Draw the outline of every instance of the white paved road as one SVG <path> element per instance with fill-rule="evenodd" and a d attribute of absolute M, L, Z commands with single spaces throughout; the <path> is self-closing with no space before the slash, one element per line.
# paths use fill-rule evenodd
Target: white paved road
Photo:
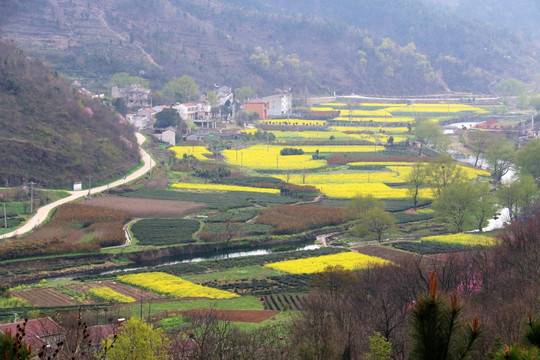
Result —
<path fill-rule="evenodd" d="M 71 195 L 55 202 L 44 206 L 38 209 L 35 215 L 26 222 L 23 226 L 12 232 L 0 236 L 0 240 L 23 234 L 29 232 L 37 226 L 45 221 L 51 210 L 62 204 L 72 201 L 85 196 L 88 194 L 88 190 L 82 190 L 78 191 L 68 191 Z M 95 194 L 130 182 L 142 176 L 155 166 L 155 161 L 152 160 L 151 156 L 140 147 L 140 152 L 144 165 L 124 178 L 116 181 L 112 183 L 91 189 L 90 193 Z M 141 133 L 136 133 L 137 140 L 140 146 L 145 140 L 145 138 Z"/>

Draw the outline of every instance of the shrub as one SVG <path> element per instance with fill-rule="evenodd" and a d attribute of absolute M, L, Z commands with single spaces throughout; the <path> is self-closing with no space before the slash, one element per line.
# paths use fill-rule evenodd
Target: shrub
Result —
<path fill-rule="evenodd" d="M 280 154 L 284 156 L 289 155 L 303 155 L 304 153 L 305 152 L 301 149 L 295 148 L 283 148 L 282 150 L 281 148 Z"/>

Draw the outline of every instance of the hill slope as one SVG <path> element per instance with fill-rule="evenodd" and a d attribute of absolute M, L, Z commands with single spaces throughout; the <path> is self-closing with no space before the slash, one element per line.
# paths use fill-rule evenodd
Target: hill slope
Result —
<path fill-rule="evenodd" d="M 527 82 L 540 66 L 534 55 L 539 48 L 504 30 L 437 10 L 416 0 L 345 0 L 338 2 L 327 0 L 268 1 L 212 0 L 121 0 L 114 1 L 58 0 L 7 0 L 0 21 L 6 36 L 13 39 L 30 53 L 44 58 L 68 76 L 94 79 L 96 89 L 114 72 L 126 71 L 134 75 L 142 74 L 153 81 L 154 88 L 159 88 L 171 77 L 187 74 L 194 77 L 199 84 L 209 88 L 216 83 L 237 87 L 250 85 L 262 95 L 270 93 L 277 87 L 316 93 L 349 92 L 397 94 L 431 93 L 450 90 L 489 92 L 500 78 L 513 77 Z"/>
<path fill-rule="evenodd" d="M 118 117 L 106 108 L 75 90 L 53 70 L 43 64 L 42 60 L 29 58 L 13 44 L 0 41 L 0 148 L 2 152 L 0 159 L 0 184 L 8 186 L 16 186 L 32 180 L 40 185 L 53 187 L 68 186 L 72 181 L 86 179 L 90 174 L 94 182 L 121 175 L 126 168 L 135 166 L 139 161 L 138 147 L 132 130 L 119 122 Z"/>

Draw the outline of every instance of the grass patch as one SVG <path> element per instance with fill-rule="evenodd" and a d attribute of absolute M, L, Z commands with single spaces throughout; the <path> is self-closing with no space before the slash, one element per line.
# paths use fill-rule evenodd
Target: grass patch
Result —
<path fill-rule="evenodd" d="M 190 281 L 198 283 L 203 283 L 211 281 L 226 281 L 246 279 L 258 279 L 273 276 L 279 276 L 282 272 L 259 265 L 252 265 L 238 268 L 232 268 L 222 271 L 207 273 L 183 276 L 184 279 Z"/>
<path fill-rule="evenodd" d="M 142 305 L 142 314 L 154 314 L 158 312 L 180 310 L 205 309 L 230 310 L 264 310 L 258 299 L 252 296 L 244 296 L 230 299 L 204 300 L 195 300 L 170 302 L 146 303 Z M 138 316 L 141 312 L 141 303 L 131 305 L 127 308 L 129 316 Z"/>
<path fill-rule="evenodd" d="M 272 204 L 290 204 L 296 202 L 296 200 L 278 195 L 274 194 L 251 192 L 236 191 L 232 192 L 222 192 L 218 193 L 212 192 L 193 192 L 183 191 L 161 190 L 139 190 L 132 192 L 125 192 L 118 195 L 127 197 L 157 199 L 160 200 L 173 200 L 197 202 L 206 204 L 210 208 L 216 209 L 249 207 L 255 204 L 266 206 Z"/>

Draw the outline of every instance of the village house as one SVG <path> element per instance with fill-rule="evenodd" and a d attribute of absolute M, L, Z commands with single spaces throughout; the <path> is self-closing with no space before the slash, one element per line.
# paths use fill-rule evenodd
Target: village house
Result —
<path fill-rule="evenodd" d="M 128 86 L 123 88 L 118 88 L 117 86 L 113 86 L 111 92 L 111 99 L 120 98 L 124 99 L 127 109 L 130 110 L 147 107 L 149 106 L 149 96 L 150 90 L 144 88 L 137 84 L 132 84 Z"/>
<path fill-rule="evenodd" d="M 268 112 L 268 116 L 273 116 L 277 117 L 284 116 L 289 116 L 292 111 L 292 94 L 284 92 L 285 93 L 273 95 L 261 99 L 265 101 L 269 104 Z"/>
<path fill-rule="evenodd" d="M 153 121 L 156 113 L 156 111 L 150 108 L 142 108 L 137 111 L 137 115 L 143 116 L 147 118 L 147 121 L 150 125 Z"/>
<path fill-rule="evenodd" d="M 41 349 L 45 346 L 54 347 L 62 338 L 62 331 L 61 327 L 48 317 L 33 319 L 27 321 L 23 338 L 26 344 L 31 346 L 34 349 Z M 13 323 L 0 325 L 0 332 L 6 334 L 9 332 L 13 336 L 17 335 L 18 328 L 22 327 L 25 321 L 20 321 Z"/>
<path fill-rule="evenodd" d="M 132 114 L 127 114 L 126 116 L 126 120 L 138 130 L 144 129 L 148 127 L 150 123 L 147 117 L 142 115 Z"/>
<path fill-rule="evenodd" d="M 244 109 L 249 111 L 253 111 L 259 115 L 259 119 L 263 120 L 268 118 L 269 103 L 267 101 L 257 98 L 252 100 L 246 101 L 244 105 Z"/>
<path fill-rule="evenodd" d="M 173 127 L 169 126 L 169 127 L 162 129 L 159 128 L 155 129 L 153 134 L 156 139 L 161 142 L 167 143 L 172 146 L 176 146 L 176 135 L 177 129 Z"/>
<path fill-rule="evenodd" d="M 216 128 L 216 121 L 212 117 L 211 110 L 211 106 L 206 103 L 202 102 L 197 104 L 193 103 L 186 103 L 175 105 L 172 107 L 177 110 L 180 116 L 184 121 L 188 121 L 192 122 L 197 126 L 201 128 Z"/>
<path fill-rule="evenodd" d="M 183 104 L 178 104 L 173 106 L 174 109 L 177 110 L 181 118 L 185 121 L 193 121 L 197 115 L 198 111 L 199 108 L 197 104 L 193 103 L 181 103 Z"/>

